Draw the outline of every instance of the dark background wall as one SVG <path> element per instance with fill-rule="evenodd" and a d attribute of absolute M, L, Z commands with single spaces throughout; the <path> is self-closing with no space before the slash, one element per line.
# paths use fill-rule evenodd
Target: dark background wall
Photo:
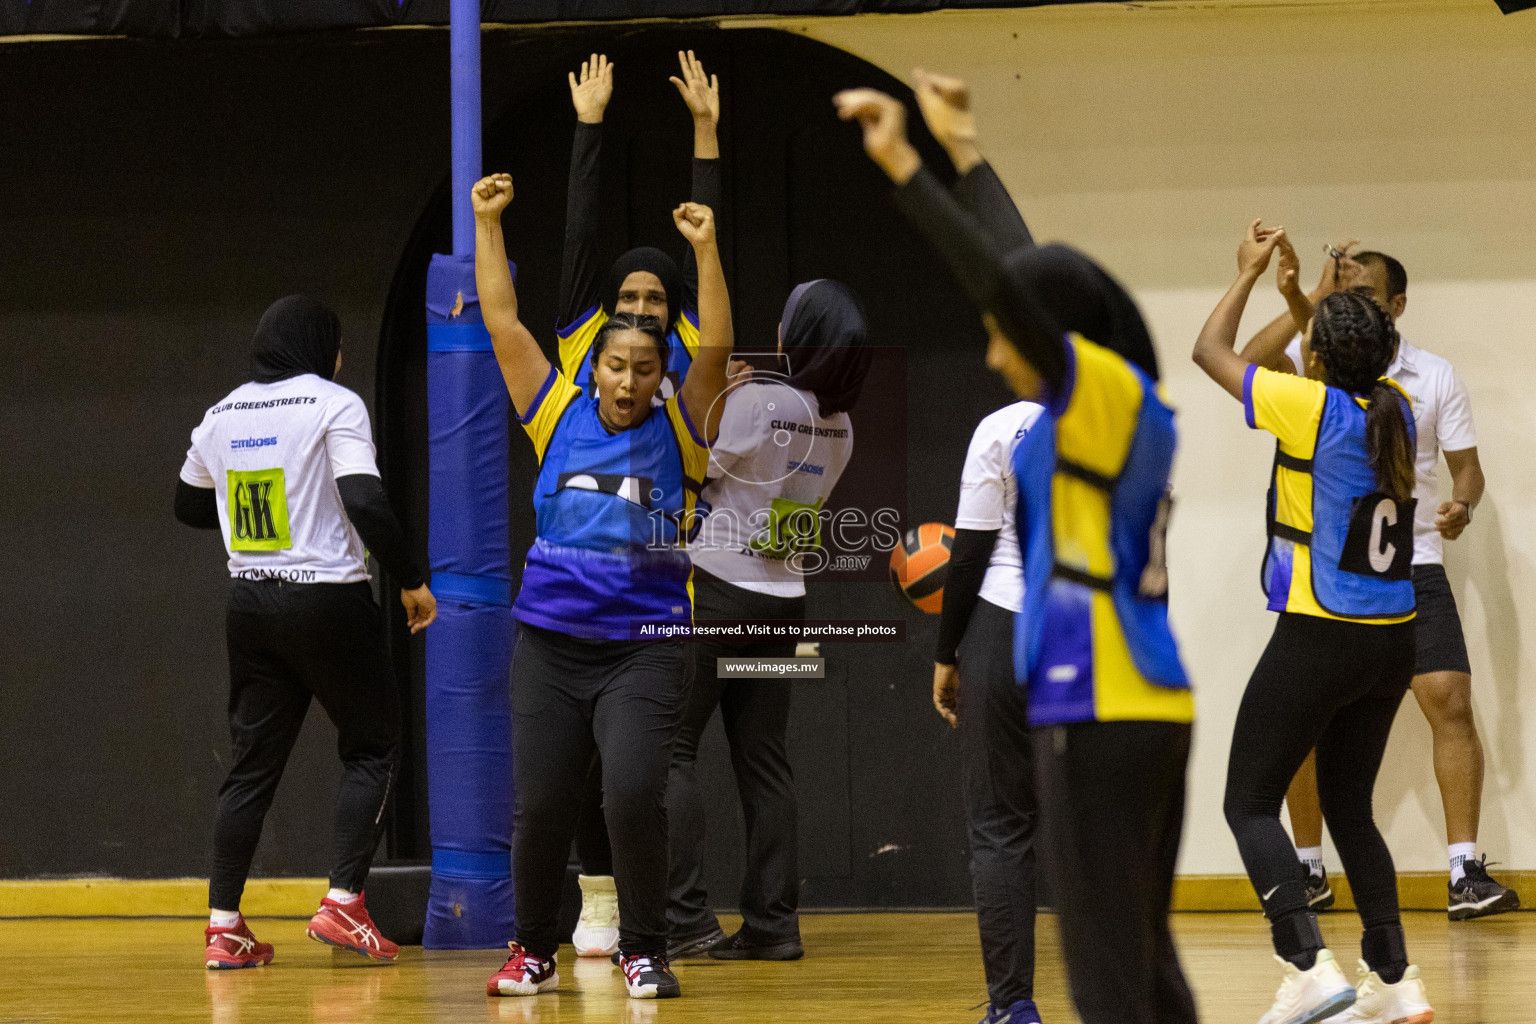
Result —
<path fill-rule="evenodd" d="M 373 405 L 386 482 L 420 549 L 425 547 L 422 273 L 427 253 L 447 248 L 447 33 L 412 31 L 221 43 L 114 41 L 14 45 L 0 68 L 0 151 L 8 155 L 0 196 L 0 564 L 15 589 L 0 663 L 0 877 L 93 873 L 141 877 L 203 874 L 213 801 L 226 761 L 222 553 L 215 537 L 178 527 L 168 508 L 188 433 L 208 405 L 244 379 L 249 332 L 274 297 L 304 289 L 334 304 L 345 326 L 343 381 Z M 851 56 L 785 33 L 653 28 L 489 33 L 485 37 L 486 168 L 512 171 L 519 195 L 506 221 L 528 322 L 551 335 L 571 119 L 563 74 L 595 47 L 617 60 L 619 89 L 607 119 L 605 249 L 656 243 L 681 251 L 666 211 L 687 194 L 688 116 L 667 81 L 679 46 L 694 47 L 723 81 L 729 267 L 741 344 L 771 345 L 780 305 L 793 282 L 824 275 L 846 280 L 866 298 L 877 341 L 896 350 L 855 416 L 857 455 L 837 498 L 904 489 L 907 524 L 952 517 L 960 462 L 974 422 L 1008 399 L 980 366 L 980 330 L 952 282 L 894 214 L 886 186 L 859 152 L 855 132 L 834 120 L 826 97 L 845 84 L 896 84 Z M 969 900 L 954 737 L 930 709 L 932 620 L 912 615 L 906 645 L 827 645 L 829 680 L 799 686 L 791 745 L 802 797 L 802 870 L 806 905 L 957 905 Z M 291 762 L 254 868 L 258 875 L 324 875 L 328 859 L 335 733 L 316 709 Z M 734 901 L 740 828 L 717 726 L 703 752 L 711 794 L 710 884 L 723 906 Z M 811 613 L 836 618 L 906 615 L 884 582 L 830 582 L 812 591 Z M 425 781 L 418 770 L 404 778 L 385 852 L 401 858 L 426 855 Z M 514 547 L 532 539 L 525 481 L 532 455 L 513 434 Z M 420 713 L 420 648 L 393 636 L 407 706 Z"/>

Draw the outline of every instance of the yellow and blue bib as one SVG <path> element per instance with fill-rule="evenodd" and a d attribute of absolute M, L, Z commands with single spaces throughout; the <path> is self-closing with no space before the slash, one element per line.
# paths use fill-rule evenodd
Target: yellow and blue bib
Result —
<path fill-rule="evenodd" d="M 563 329 L 558 335 L 561 369 L 565 376 L 583 390 L 588 390 L 592 372 L 590 352 L 598 332 L 610 316 L 601 306 L 597 304 L 573 324 Z M 663 401 L 677 395 L 700 344 L 696 312 L 684 308 L 668 337 L 669 347 L 668 364 L 663 383 L 656 397 Z"/>
<path fill-rule="evenodd" d="M 1397 501 L 1377 491 L 1365 444 L 1365 400 L 1321 382 L 1252 366 L 1244 374 L 1244 407 L 1248 426 L 1275 434 L 1277 442 L 1266 513 L 1268 541 L 1260 575 L 1269 609 L 1372 624 L 1398 623 L 1414 617 L 1415 599 L 1411 576 L 1415 500 Z M 1408 397 L 1401 396 L 1411 439 L 1416 431 Z"/>
<path fill-rule="evenodd" d="M 1013 454 L 1018 486 L 1017 526 L 1024 554 L 1025 606 L 1015 619 L 1014 672 L 1026 691 L 1030 722 L 1035 725 L 1121 720 L 1191 722 L 1194 702 L 1168 618 L 1164 543 L 1170 506 L 1169 480 L 1176 443 L 1173 414 L 1148 376 L 1118 355 L 1075 334 L 1067 337 L 1068 371 L 1063 386 Z"/>
<path fill-rule="evenodd" d="M 613 434 L 600 421 L 596 400 L 551 366 L 548 379 L 521 421 L 534 443 L 541 465 L 534 492 L 536 538 L 528 553 L 513 616 L 531 625 L 590 639 L 644 639 L 643 625 L 689 624 L 692 620 L 689 559 L 683 547 L 704 511 L 697 499 L 710 453 L 678 397 L 670 398 L 636 427 Z"/>

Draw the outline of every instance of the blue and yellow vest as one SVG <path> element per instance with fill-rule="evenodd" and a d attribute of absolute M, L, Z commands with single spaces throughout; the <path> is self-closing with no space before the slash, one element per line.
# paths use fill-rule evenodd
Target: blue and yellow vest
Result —
<path fill-rule="evenodd" d="M 1191 722 L 1194 702 L 1168 618 L 1164 543 L 1170 506 L 1169 480 L 1176 443 L 1173 411 L 1161 399 L 1154 381 L 1118 355 L 1075 334 L 1067 337 L 1068 371 L 1064 385 L 1013 454 L 1018 486 L 1017 526 L 1024 554 L 1025 606 L 1015 619 L 1014 663 L 1017 680 L 1026 688 L 1029 718 L 1033 725 L 1122 720 Z"/>
<path fill-rule="evenodd" d="M 1316 381 L 1251 366 L 1244 379 L 1244 407 L 1249 426 L 1276 434 L 1277 444 L 1266 508 L 1267 544 L 1260 576 L 1270 610 L 1376 624 L 1398 623 L 1414 617 L 1415 598 L 1411 575 L 1415 500 L 1397 501 L 1378 491 L 1365 440 L 1366 400 Z M 1406 394 L 1401 399 L 1413 448 L 1415 425 Z"/>
<path fill-rule="evenodd" d="M 564 328 L 558 334 L 561 369 L 565 376 L 583 390 L 588 390 L 592 372 L 590 350 L 598 332 L 610 316 L 599 304 L 583 314 L 575 323 Z M 668 364 L 663 382 L 655 397 L 662 402 L 677 395 L 700 343 L 696 312 L 685 308 L 668 336 L 669 347 Z"/>
<path fill-rule="evenodd" d="M 684 546 L 703 512 L 697 498 L 708 463 L 709 449 L 690 421 L 679 397 L 671 398 L 634 428 L 610 434 L 599 418 L 596 400 L 551 367 L 549 378 L 521 421 L 534 443 L 541 465 L 534 492 L 536 538 L 528 553 L 513 616 L 531 625 L 590 639 L 647 639 L 654 635 L 641 627 L 688 624 L 692 622 L 691 565 Z"/>

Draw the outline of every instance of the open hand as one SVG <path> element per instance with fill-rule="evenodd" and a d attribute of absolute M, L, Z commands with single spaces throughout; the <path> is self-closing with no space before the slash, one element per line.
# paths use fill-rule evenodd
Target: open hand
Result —
<path fill-rule="evenodd" d="M 918 68 L 913 71 L 916 99 L 928 128 L 938 142 L 948 149 L 960 143 L 973 143 L 977 140 L 974 118 L 971 112 L 969 91 L 965 82 L 957 78 L 941 75 Z"/>
<path fill-rule="evenodd" d="M 934 664 L 933 703 L 939 714 L 953 727 L 958 727 L 957 712 L 958 708 L 959 678 L 956 665 Z"/>
<path fill-rule="evenodd" d="M 435 621 L 437 614 L 437 604 L 434 596 L 426 584 L 412 590 L 401 589 L 401 601 L 407 613 L 407 621 L 412 634 L 420 632 Z"/>
<path fill-rule="evenodd" d="M 1278 255 L 1277 286 L 1282 295 L 1289 295 L 1299 290 L 1299 274 L 1300 266 L 1299 257 L 1290 240 L 1285 236 L 1282 229 L 1276 250 Z"/>
<path fill-rule="evenodd" d="M 720 102 L 718 77 L 706 74 L 701 62 L 696 58 L 693 50 L 678 52 L 681 77 L 673 76 L 669 79 L 677 88 L 695 121 L 708 120 L 711 125 L 718 125 L 720 113 Z"/>
<path fill-rule="evenodd" d="M 1276 248 L 1285 238 L 1283 227 L 1266 228 L 1262 226 L 1261 219 L 1255 219 L 1249 226 L 1244 239 L 1240 246 L 1237 254 L 1239 274 L 1251 273 L 1255 275 L 1263 273 L 1268 267 L 1272 256 Z"/>
<path fill-rule="evenodd" d="M 715 243 L 716 233 L 714 214 L 709 207 L 693 202 L 686 202 L 679 205 L 673 212 L 674 222 L 682 235 L 695 247 Z"/>
<path fill-rule="evenodd" d="M 603 54 L 594 53 L 582 66 L 579 79 L 576 73 L 569 73 L 568 78 L 573 104 L 580 122 L 592 124 L 601 123 L 613 90 L 613 66 Z"/>
<path fill-rule="evenodd" d="M 909 142 L 906 130 L 906 109 L 899 101 L 880 91 L 866 88 L 838 92 L 833 101 L 840 118 L 846 121 L 858 121 L 863 131 L 863 144 L 868 155 L 898 184 L 905 184 L 921 165 L 921 159 Z"/>
<path fill-rule="evenodd" d="M 472 188 L 472 207 L 476 218 L 499 218 L 514 196 L 513 181 L 510 175 L 503 173 L 496 173 L 480 179 Z"/>

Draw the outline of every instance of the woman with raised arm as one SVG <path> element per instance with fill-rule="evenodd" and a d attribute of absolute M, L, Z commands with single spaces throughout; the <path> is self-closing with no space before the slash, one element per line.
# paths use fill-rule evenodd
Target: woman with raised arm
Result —
<path fill-rule="evenodd" d="M 1398 343 L 1392 318 L 1368 296 L 1336 291 L 1312 308 L 1283 266 L 1282 287 L 1298 325 L 1306 324 L 1303 378 L 1252 364 L 1234 351 L 1236 332 L 1251 289 L 1285 239 L 1283 228 L 1265 229 L 1255 220 L 1238 249 L 1238 276 L 1206 323 L 1195 345 L 1193 361 L 1243 406 L 1248 427 L 1270 431 L 1277 441 L 1270 491 L 1263 579 L 1269 609 L 1280 613 L 1273 636 L 1247 684 L 1234 728 L 1224 807 L 1252 884 L 1260 897 L 1285 974 L 1273 1006 L 1260 1024 L 1430 1023 L 1433 1017 L 1418 970 L 1408 962 L 1392 857 L 1372 817 L 1372 794 L 1393 721 L 1413 676 L 1415 593 L 1410 573 L 1413 549 L 1414 423 L 1407 394 L 1385 374 Z M 1360 980 L 1352 988 L 1324 944 L 1308 900 L 1306 875 L 1278 818 L 1292 777 L 1314 746 L 1321 806 L 1344 865 L 1364 927 Z"/>
<path fill-rule="evenodd" d="M 1163 559 L 1168 480 L 1175 446 L 1173 415 L 1158 393 L 1156 355 L 1133 302 L 1103 269 L 1067 246 L 1033 247 L 1026 234 L 1005 254 L 928 170 L 907 138 L 903 104 L 875 90 L 859 89 L 836 96 L 840 117 L 861 122 L 866 151 L 897 185 L 897 204 L 938 249 L 981 312 L 989 337 L 986 360 L 1021 398 L 1039 401 L 1045 410 L 1012 454 L 1018 485 L 1018 533 L 1024 556 L 1023 610 L 1015 617 L 1014 671 L 1027 696 L 1046 849 L 1073 996 L 1084 1024 L 1194 1021 L 1195 1011 L 1166 922 L 1182 820 L 1193 701 L 1167 616 L 1167 577 Z M 957 106 L 931 77 L 919 73 L 919 91 L 932 125 L 945 107 Z"/>
<path fill-rule="evenodd" d="M 666 958 L 668 845 L 664 796 L 672 746 L 688 690 L 692 661 L 675 634 L 691 625 L 690 564 L 684 547 L 697 522 L 696 504 L 722 408 L 733 332 L 727 291 L 709 208 L 686 202 L 673 212 L 675 224 L 694 249 L 700 268 L 700 348 L 679 394 L 653 408 L 669 349 L 662 322 L 651 315 L 620 314 L 608 319 L 593 339 L 589 393 L 549 362 L 520 317 L 499 220 L 514 191 L 509 175 L 492 175 L 475 184 L 476 282 L 481 308 L 514 409 L 539 455 L 540 470 L 533 494 L 538 528 L 514 608 L 517 636 L 512 668 L 516 794 L 514 852 L 517 935 L 506 963 L 487 983 L 492 995 L 532 995 L 555 988 L 560 892 L 586 774 L 595 749 L 602 759 L 605 819 L 612 838 L 621 927 L 619 952 L 628 992 L 638 999 L 680 995 Z"/>

